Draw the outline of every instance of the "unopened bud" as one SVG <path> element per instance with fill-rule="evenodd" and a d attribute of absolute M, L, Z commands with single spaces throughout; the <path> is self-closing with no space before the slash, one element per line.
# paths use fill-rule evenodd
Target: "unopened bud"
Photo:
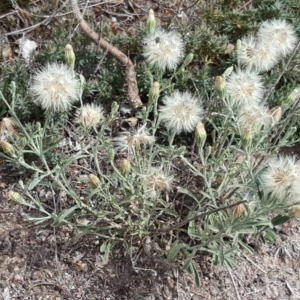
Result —
<path fill-rule="evenodd" d="M 154 33 L 154 32 L 156 28 L 156 21 L 154 13 L 155 12 L 151 9 L 150 9 L 148 14 L 147 23 L 146 21 L 147 29 L 147 33 L 150 34 Z"/>
<path fill-rule="evenodd" d="M 280 106 L 277 106 L 269 110 L 269 113 L 271 116 L 274 124 L 276 124 L 281 120 L 282 116 L 282 110 Z"/>
<path fill-rule="evenodd" d="M 199 122 L 196 127 L 195 132 L 195 136 L 196 142 L 199 148 L 202 148 L 204 146 L 206 139 L 207 136 L 205 128 L 203 123 L 201 122 Z"/>
<path fill-rule="evenodd" d="M 185 67 L 190 64 L 193 60 L 194 56 L 193 53 L 189 53 L 186 57 L 183 63 L 184 68 Z"/>
<path fill-rule="evenodd" d="M 288 214 L 290 218 L 295 218 L 300 216 L 300 205 L 295 205 L 290 209 Z"/>
<path fill-rule="evenodd" d="M 101 186 L 101 182 L 99 178 L 96 176 L 92 174 L 91 173 L 88 177 L 90 182 L 92 186 L 92 187 L 97 188 Z"/>
<path fill-rule="evenodd" d="M 68 43 L 65 47 L 65 59 L 68 66 L 72 69 L 74 69 L 75 61 L 75 53 L 74 55 L 73 47 L 69 44 Z"/>
<path fill-rule="evenodd" d="M 236 43 L 236 50 L 239 50 L 241 47 L 241 41 L 239 38 Z"/>
<path fill-rule="evenodd" d="M 238 205 L 237 205 L 232 208 L 232 211 L 235 216 L 240 217 L 245 213 L 246 209 L 244 204 L 243 203 Z"/>
<path fill-rule="evenodd" d="M 247 127 L 243 129 L 242 132 L 242 140 L 248 145 L 250 144 L 253 138 L 253 134 L 252 127 Z"/>
<path fill-rule="evenodd" d="M 158 82 L 154 82 L 151 87 L 149 93 L 149 104 L 152 104 L 156 102 L 159 96 L 160 92 L 160 84 Z"/>
<path fill-rule="evenodd" d="M 10 201 L 11 200 L 15 202 L 20 204 L 24 204 L 25 202 L 25 201 L 22 196 L 18 193 L 13 191 L 9 191 L 8 193 L 8 197 Z"/>
<path fill-rule="evenodd" d="M 220 76 L 217 76 L 215 79 L 215 87 L 216 91 L 221 98 L 223 98 L 225 94 L 226 87 L 226 83 L 224 77 Z"/>
<path fill-rule="evenodd" d="M 130 163 L 131 162 L 127 159 L 123 158 L 122 160 L 121 158 L 119 165 L 120 171 L 122 175 L 126 175 L 129 174 L 131 166 Z"/>
<path fill-rule="evenodd" d="M 228 76 L 230 76 L 233 70 L 233 66 L 231 66 L 227 68 L 222 75 L 222 78 L 223 76 L 225 80 Z"/>
<path fill-rule="evenodd" d="M 0 144 L 2 148 L 5 153 L 11 156 L 13 156 L 14 152 L 14 147 L 9 143 L 5 141 L 2 141 Z"/>
<path fill-rule="evenodd" d="M 288 97 L 286 102 L 285 103 L 285 108 L 287 109 L 289 108 L 299 99 L 300 95 L 300 87 L 298 87 L 294 89 Z"/>
<path fill-rule="evenodd" d="M 115 156 L 115 151 L 112 149 L 110 149 L 108 154 L 110 162 L 111 161 L 113 161 Z"/>

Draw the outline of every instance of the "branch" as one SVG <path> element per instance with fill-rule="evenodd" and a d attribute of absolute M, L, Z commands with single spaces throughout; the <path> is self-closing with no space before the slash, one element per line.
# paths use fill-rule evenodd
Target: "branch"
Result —
<path fill-rule="evenodd" d="M 210 211 L 198 214 L 195 215 L 189 218 L 170 227 L 155 229 L 151 229 L 148 231 L 157 233 L 161 232 L 165 232 L 173 230 L 179 228 L 196 219 L 201 218 L 208 215 L 224 210 L 231 208 L 240 204 L 246 203 L 247 202 L 246 200 L 242 200 L 227 206 L 220 207 Z"/>
<path fill-rule="evenodd" d="M 87 22 L 83 18 L 78 5 L 77 0 L 71 0 L 71 5 L 74 13 L 82 29 L 87 36 L 98 45 L 105 51 L 122 63 L 125 68 L 125 79 L 127 91 L 127 100 L 129 104 L 132 108 L 137 108 L 142 106 L 142 102 L 141 102 L 137 85 L 135 68 L 131 60 L 121 51 L 110 44 L 91 29 Z"/>

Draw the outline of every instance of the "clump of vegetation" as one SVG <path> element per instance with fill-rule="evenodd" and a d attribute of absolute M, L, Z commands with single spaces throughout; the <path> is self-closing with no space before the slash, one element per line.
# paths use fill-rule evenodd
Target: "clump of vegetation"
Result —
<path fill-rule="evenodd" d="M 294 157 L 278 155 L 280 148 L 293 145 L 300 140 L 294 136 L 299 118 L 299 87 L 291 92 L 291 85 L 282 83 L 278 95 L 274 91 L 285 72 L 293 63 L 295 72 L 299 42 L 298 29 L 285 19 L 273 18 L 260 22 L 251 34 L 241 24 L 238 38 L 230 52 L 225 55 L 221 46 L 234 38 L 226 32 L 232 29 L 229 18 L 225 24 L 210 20 L 221 16 L 211 11 L 205 25 L 197 26 L 188 34 L 185 28 L 171 29 L 157 27 L 154 11 L 150 10 L 144 35 L 138 44 L 142 45 L 137 67 L 143 107 L 134 110 L 122 105 L 125 99 L 121 69 L 116 60 L 104 54 L 93 56 L 93 49 L 75 54 L 71 45 L 65 46 L 64 62 L 43 61 L 43 66 L 35 71 L 28 87 L 17 77 L 7 76 L 0 92 L 4 117 L 0 125 L 1 144 L 3 151 L 0 155 L 31 176 L 26 182 L 21 181 L 19 190 L 10 191 L 8 198 L 24 206 L 23 219 L 39 224 L 51 219 L 53 226 L 69 224 L 80 234 L 96 235 L 102 238 L 101 250 L 107 260 L 112 248 L 121 244 L 127 251 L 133 246 L 145 247 L 148 257 L 165 258 L 174 267 L 180 267 L 194 276 L 196 283 L 201 283 L 193 258 L 200 252 L 210 253 L 214 263 L 233 267 L 236 254 L 243 250 L 254 252 L 248 241 L 261 242 L 274 241 L 276 236 L 273 228 L 299 215 L 300 175 L 299 161 Z M 37 109 L 44 112 L 43 120 L 35 119 L 28 123 L 18 108 L 21 95 L 26 95 L 31 110 Z M 101 56 L 101 68 L 91 74 L 87 66 Z M 218 62 L 220 66 L 213 81 L 211 64 Z M 210 50 L 210 58 L 199 59 L 205 48 Z M 46 198 L 37 192 L 42 188 L 50 192 Z M 237 18 L 241 18 L 233 11 L 239 1 L 233 1 L 231 9 Z M 220 40 L 214 32 L 224 32 Z M 282 67 L 282 73 L 274 75 Z M 255 13 L 261 12 L 257 7 Z"/>

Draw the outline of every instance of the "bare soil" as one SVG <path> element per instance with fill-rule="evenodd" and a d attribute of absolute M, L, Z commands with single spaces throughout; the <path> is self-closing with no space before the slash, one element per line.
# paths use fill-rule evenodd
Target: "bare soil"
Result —
<path fill-rule="evenodd" d="M 23 221 L 22 214 L 24 208 L 7 200 L 7 192 L 15 187 L 18 177 L 12 175 L 12 171 L 5 171 L 5 162 L 1 161 L 0 196 L 0 299 L 8 300 L 19 299 L 106 299 L 126 299 L 130 300 L 147 299 L 176 299 L 180 300 L 195 299 L 300 299 L 300 262 L 299 258 L 300 250 L 300 220 L 295 219 L 284 227 L 277 228 L 277 242 L 261 245 L 252 256 L 248 253 L 241 253 L 234 268 L 230 270 L 223 266 L 214 266 L 209 255 L 201 253 L 196 257 L 199 272 L 202 279 L 201 287 L 196 287 L 190 275 L 174 269 L 164 261 L 151 258 L 141 255 L 136 248 L 127 251 L 123 248 L 116 248 L 112 253 L 108 263 L 100 250 L 101 240 L 93 236 L 80 237 L 68 226 L 53 228 L 49 222 L 38 225 Z"/>

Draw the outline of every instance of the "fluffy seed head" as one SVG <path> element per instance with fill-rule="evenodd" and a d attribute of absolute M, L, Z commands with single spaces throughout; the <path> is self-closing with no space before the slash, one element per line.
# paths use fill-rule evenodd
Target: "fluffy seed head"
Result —
<path fill-rule="evenodd" d="M 128 131 L 120 133 L 117 137 L 113 138 L 112 141 L 115 146 L 117 151 L 121 153 L 125 153 L 129 156 L 135 155 L 136 151 L 140 150 L 143 146 L 145 146 L 154 142 L 154 137 L 150 135 L 146 127 L 146 125 L 142 125 L 144 126 L 140 127 L 136 130 L 132 131 Z"/>
<path fill-rule="evenodd" d="M 276 198 L 278 201 L 282 201 L 286 200 L 291 203 L 299 200 L 300 192 L 300 163 L 295 157 L 289 156 L 284 157 L 280 156 L 269 161 L 267 170 L 261 175 L 262 184 L 264 189 L 267 194 L 270 193 L 272 197 Z"/>
<path fill-rule="evenodd" d="M 243 203 L 238 205 L 237 205 L 232 208 L 232 210 L 233 214 L 237 217 L 240 217 L 245 213 L 246 209 L 244 204 Z"/>
<path fill-rule="evenodd" d="M 86 104 L 81 107 L 76 113 L 76 117 L 75 121 L 81 124 L 85 127 L 89 128 L 90 127 L 96 126 L 102 123 L 104 119 L 104 111 L 102 107 L 103 106 L 98 106 L 94 104 Z"/>
<path fill-rule="evenodd" d="M 56 112 L 61 112 L 69 110 L 74 102 L 78 100 L 79 94 L 80 82 L 76 79 L 75 74 L 72 70 L 65 65 L 54 63 L 49 64 L 37 73 L 33 78 L 33 83 L 30 89 L 34 97 L 34 101 L 44 109 L 48 110 L 52 110 Z"/>
<path fill-rule="evenodd" d="M 240 106 L 241 105 L 251 105 L 259 102 L 262 100 L 264 92 L 264 86 L 263 88 L 262 78 L 254 72 L 247 70 L 238 70 L 235 72 L 231 73 L 227 80 L 226 85 L 227 91 L 230 96 L 232 100 L 233 104 Z"/>
<path fill-rule="evenodd" d="M 280 20 L 272 19 L 274 20 L 269 20 L 262 23 L 258 32 L 258 37 L 263 45 L 270 45 L 283 57 L 291 53 L 293 50 L 297 41 L 297 36 L 295 31 L 293 27 L 284 20 Z"/>
<path fill-rule="evenodd" d="M 199 99 L 188 92 L 182 92 L 176 91 L 172 94 L 165 97 L 163 100 L 164 106 L 159 107 L 160 117 L 169 131 L 175 132 L 178 134 L 182 132 L 192 132 L 197 124 L 197 123 L 201 121 L 204 112 L 201 101 Z"/>
<path fill-rule="evenodd" d="M 163 172 L 162 168 L 156 168 L 152 167 L 146 174 L 143 175 L 143 183 L 145 195 L 147 197 L 154 199 L 163 191 L 167 191 L 171 190 L 173 177 L 167 175 Z"/>
<path fill-rule="evenodd" d="M 276 106 L 269 110 L 269 113 L 272 119 L 272 123 L 275 124 L 276 124 L 281 120 L 282 116 L 282 108 L 280 106 Z"/>
<path fill-rule="evenodd" d="M 246 105 L 241 107 L 237 118 L 237 123 L 242 132 L 250 129 L 253 134 L 257 134 L 261 131 L 262 127 L 268 128 L 273 122 L 272 123 L 273 120 L 268 108 L 262 105 L 256 104 L 249 104 L 251 105 Z"/>
<path fill-rule="evenodd" d="M 4 117 L 0 123 L 0 141 L 5 140 L 7 135 L 10 136 L 17 134 L 15 128 L 17 127 L 15 122 L 12 118 L 6 117 L 5 118 Z"/>
<path fill-rule="evenodd" d="M 162 71 L 169 70 L 173 70 L 179 63 L 182 59 L 184 55 L 184 49 L 185 45 L 181 36 L 178 32 L 174 31 L 167 32 L 161 29 L 157 29 L 154 33 L 147 36 L 143 41 L 144 46 L 143 53 L 144 57 L 151 67 L 155 67 Z"/>
<path fill-rule="evenodd" d="M 241 39 L 240 47 L 237 51 L 237 57 L 240 64 L 250 70 L 253 70 L 257 72 L 262 72 L 267 71 L 274 67 L 274 66 L 278 61 L 279 54 L 276 48 L 271 47 L 270 44 L 263 43 L 259 40 L 253 36 L 249 36 Z"/>

